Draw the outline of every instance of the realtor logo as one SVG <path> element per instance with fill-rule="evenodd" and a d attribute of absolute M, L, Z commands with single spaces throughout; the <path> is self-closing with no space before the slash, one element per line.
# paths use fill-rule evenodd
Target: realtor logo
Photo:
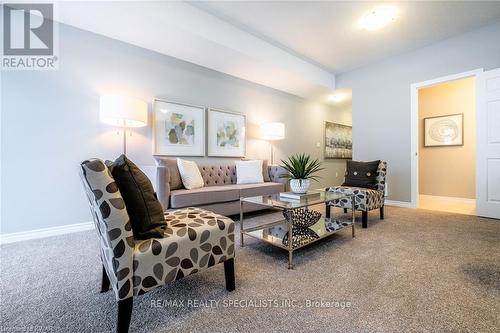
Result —
<path fill-rule="evenodd" d="M 3 29 L 3 48 L 2 69 L 19 70 L 38 70 L 57 69 L 57 56 L 55 53 L 55 41 L 54 4 L 50 3 L 4 3 L 2 7 Z"/>

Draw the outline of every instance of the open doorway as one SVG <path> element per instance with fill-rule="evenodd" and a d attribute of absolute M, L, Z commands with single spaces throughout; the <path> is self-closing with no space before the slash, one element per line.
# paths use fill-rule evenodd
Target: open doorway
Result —
<path fill-rule="evenodd" d="M 418 90 L 418 208 L 436 210 L 475 215 L 476 191 L 476 92 L 476 78 L 471 76 L 419 88 Z"/>
<path fill-rule="evenodd" d="M 474 70 L 417 83 L 411 85 L 411 141 L 412 146 L 411 173 L 411 207 L 475 215 L 477 202 L 476 169 L 477 165 L 476 120 L 481 99 L 478 94 L 480 90 L 479 78 L 484 74 L 482 69 Z"/>

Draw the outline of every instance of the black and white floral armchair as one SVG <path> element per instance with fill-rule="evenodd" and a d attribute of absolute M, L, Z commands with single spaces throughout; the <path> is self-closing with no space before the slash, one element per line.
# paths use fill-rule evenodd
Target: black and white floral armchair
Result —
<path fill-rule="evenodd" d="M 386 185 L 387 161 L 380 161 L 377 171 L 377 189 L 371 189 L 358 187 L 342 186 L 335 186 L 326 189 L 329 191 L 345 193 L 354 195 L 355 205 L 356 210 L 362 211 L 362 227 L 367 229 L 368 211 L 376 209 L 380 209 L 380 219 L 384 219 L 385 189 Z M 352 209 L 351 198 L 346 198 L 335 202 L 328 203 L 326 207 L 326 214 L 329 218 L 331 207 L 339 207 L 344 209 L 344 212 L 347 212 L 347 209 Z"/>
<path fill-rule="evenodd" d="M 100 243 L 100 255 L 103 267 L 101 292 L 107 292 L 111 286 L 118 304 L 117 332 L 127 332 L 130 322 L 134 297 L 188 275 L 193 274 L 219 263 L 224 263 L 226 288 L 229 292 L 235 289 L 234 266 L 234 222 L 230 219 L 199 208 L 188 208 L 166 212 L 164 217 L 169 225 L 165 228 L 164 237 L 144 240 L 134 239 L 128 213 L 119 190 L 108 168 L 102 160 L 93 159 L 81 162 L 81 177 L 87 194 Z"/>

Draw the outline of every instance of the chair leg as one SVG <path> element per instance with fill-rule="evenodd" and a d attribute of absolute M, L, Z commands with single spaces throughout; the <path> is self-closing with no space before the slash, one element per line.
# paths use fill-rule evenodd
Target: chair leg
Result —
<path fill-rule="evenodd" d="M 380 219 L 383 220 L 384 218 L 384 206 L 380 207 Z"/>
<path fill-rule="evenodd" d="M 366 211 L 362 211 L 362 228 L 367 228 L 368 212 Z"/>
<path fill-rule="evenodd" d="M 101 293 L 107 292 L 109 290 L 110 286 L 110 281 L 107 274 L 105 269 L 103 265 L 102 268 L 102 274 L 101 289 Z"/>
<path fill-rule="evenodd" d="M 345 214 L 346 214 L 348 210 L 349 209 L 345 208 L 343 209 L 344 213 Z"/>
<path fill-rule="evenodd" d="M 234 262 L 234 258 L 231 258 L 231 259 L 224 261 L 224 271 L 225 275 L 226 289 L 229 291 L 234 291 L 235 289 L 235 279 Z"/>
<path fill-rule="evenodd" d="M 327 204 L 326 205 L 325 210 L 326 210 L 325 214 L 326 218 L 330 218 L 331 216 L 331 206 Z"/>
<path fill-rule="evenodd" d="M 130 324 L 133 306 L 133 297 L 129 297 L 129 298 L 122 300 L 118 301 L 118 312 L 117 325 L 116 332 L 119 333 L 128 333 L 129 328 Z"/>

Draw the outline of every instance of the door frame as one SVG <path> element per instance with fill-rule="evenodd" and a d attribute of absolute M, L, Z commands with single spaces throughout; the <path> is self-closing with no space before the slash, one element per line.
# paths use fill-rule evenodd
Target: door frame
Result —
<path fill-rule="evenodd" d="M 418 187 L 419 181 L 418 177 L 419 171 L 418 155 L 419 143 L 419 120 L 418 89 L 429 87 L 436 85 L 465 78 L 474 77 L 478 78 L 483 72 L 483 68 L 479 68 L 473 70 L 441 77 L 416 83 L 411 84 L 410 90 L 411 94 L 411 208 L 418 208 L 419 186 Z M 476 86 L 476 114 L 480 105 L 477 92 L 477 83 Z"/>

